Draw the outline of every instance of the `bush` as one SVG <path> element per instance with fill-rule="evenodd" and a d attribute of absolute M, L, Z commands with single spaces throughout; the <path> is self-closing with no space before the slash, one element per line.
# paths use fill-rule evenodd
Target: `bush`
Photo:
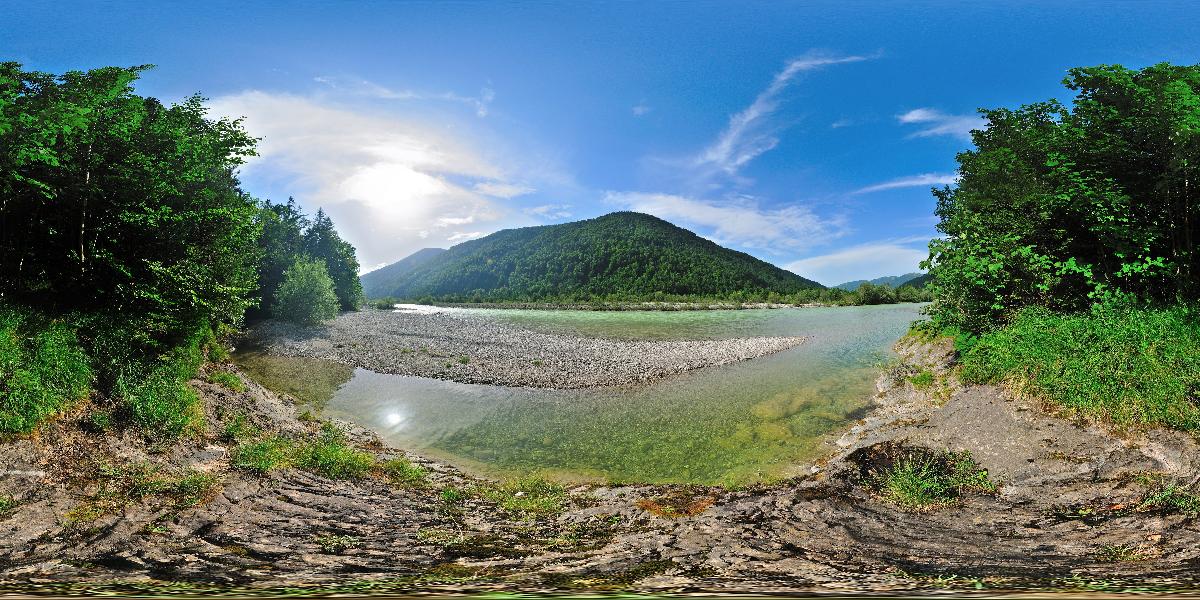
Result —
<path fill-rule="evenodd" d="M 275 317 L 303 324 L 313 325 L 333 318 L 338 314 L 339 302 L 333 287 L 333 282 L 322 262 L 299 259 L 285 272 L 283 281 L 276 293 L 276 303 L 272 310 Z"/>
<path fill-rule="evenodd" d="M 1058 315 L 1037 307 L 1021 311 L 1006 328 L 982 335 L 962 356 L 962 377 L 972 383 L 1010 383 L 1015 388 L 1090 417 L 1120 425 L 1163 425 L 1189 431 L 1200 431 L 1200 332 L 1194 311 L 1183 308 L 1152 310 L 1105 305 L 1086 313 Z"/>
<path fill-rule="evenodd" d="M 366 475 L 375 466 L 375 458 L 369 453 L 357 450 L 348 445 L 345 434 L 332 425 L 327 423 L 323 427 L 319 438 L 314 442 L 300 446 L 297 451 L 296 466 L 335 479 L 358 479 Z"/>
<path fill-rule="evenodd" d="M 122 373 L 118 378 L 116 389 L 132 422 L 144 431 L 148 437 L 171 439 L 200 430 L 204 421 L 198 396 L 188 383 L 196 374 L 204 360 L 203 345 L 211 334 L 206 325 L 195 329 L 193 334 L 181 344 L 148 364 L 136 365 Z"/>
<path fill-rule="evenodd" d="M 23 314 L 0 304 L 0 433 L 27 433 L 74 402 L 83 399 L 88 395 L 93 377 L 91 368 L 72 327 L 61 321 L 44 321 L 40 316 Z"/>

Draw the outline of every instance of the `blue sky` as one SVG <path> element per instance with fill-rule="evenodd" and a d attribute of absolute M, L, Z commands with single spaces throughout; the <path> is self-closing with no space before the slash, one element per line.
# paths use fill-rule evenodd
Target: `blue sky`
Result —
<path fill-rule="evenodd" d="M 425 2 L 181 3 L 167 2 L 12 2 L 0 17 L 0 58 L 48 71 L 153 63 L 137 90 L 170 101 L 201 91 L 218 115 L 245 116 L 247 128 L 262 138 L 261 155 L 241 173 L 250 193 L 280 201 L 291 195 L 311 211 L 323 206 L 358 249 L 365 270 L 391 262 L 425 246 L 446 246 L 508 227 L 569 221 L 622 209 L 648 212 L 826 284 L 913 271 L 934 231 L 930 186 L 954 181 L 955 153 L 971 146 L 966 132 L 979 122 L 974 110 L 1069 96 L 1059 83 L 1069 67 L 1112 62 L 1137 67 L 1159 62 L 1200 63 L 1200 7 L 1188 2 L 886 3 L 864 2 Z"/>

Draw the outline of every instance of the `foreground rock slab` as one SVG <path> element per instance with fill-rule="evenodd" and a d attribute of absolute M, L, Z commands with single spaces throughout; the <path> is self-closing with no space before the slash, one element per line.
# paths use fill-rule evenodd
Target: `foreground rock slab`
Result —
<path fill-rule="evenodd" d="M 804 343 L 805 337 L 754 337 L 718 340 L 636 341 L 586 337 L 534 331 L 502 323 L 464 311 L 390 311 L 370 309 L 342 315 L 325 325 L 307 328 L 280 321 L 265 322 L 251 332 L 251 341 L 271 354 L 331 360 L 381 373 L 427 377 L 470 383 L 522 387 L 568 389 L 643 384 L 697 369 L 751 359 L 790 349 Z"/>

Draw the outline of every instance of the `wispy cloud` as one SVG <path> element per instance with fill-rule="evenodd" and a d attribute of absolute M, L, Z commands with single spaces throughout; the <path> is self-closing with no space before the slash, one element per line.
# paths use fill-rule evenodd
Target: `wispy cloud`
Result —
<path fill-rule="evenodd" d="M 897 178 L 855 190 L 853 194 L 861 194 L 901 188 L 916 187 L 927 187 L 956 184 L 958 177 L 953 173 L 927 173 L 918 175 Z"/>
<path fill-rule="evenodd" d="M 983 118 L 977 115 L 957 115 L 947 114 L 931 108 L 917 108 L 897 116 L 898 121 L 902 124 L 920 124 L 921 128 L 909 137 L 926 137 L 946 135 L 970 139 L 970 130 L 983 128 L 986 122 Z"/>
<path fill-rule="evenodd" d="M 928 256 L 927 245 L 930 239 L 924 236 L 890 240 L 882 240 L 853 246 L 831 253 L 807 258 L 784 265 L 786 269 L 829 286 L 860 279 L 872 279 L 883 276 L 904 274 L 918 270 L 920 262 Z"/>
<path fill-rule="evenodd" d="M 763 209 L 756 199 L 744 196 L 722 201 L 699 199 L 669 194 L 633 192 L 607 192 L 605 201 L 622 208 L 648 213 L 706 234 L 712 240 L 724 245 L 731 244 L 746 248 L 759 248 L 775 251 L 783 249 L 795 251 L 830 241 L 844 234 L 846 225 L 841 218 L 823 219 L 804 206 L 794 205 Z"/>
<path fill-rule="evenodd" d="M 779 107 L 780 96 L 792 81 L 803 73 L 832 65 L 865 61 L 874 57 L 861 55 L 841 56 L 811 54 L 789 61 L 747 108 L 731 116 L 727 125 L 714 142 L 695 158 L 695 165 L 714 168 L 733 176 L 747 163 L 779 145 L 778 128 L 770 125 L 770 118 Z"/>
<path fill-rule="evenodd" d="M 473 107 L 477 116 L 482 118 L 488 115 L 490 106 L 495 98 L 495 91 L 489 87 L 483 87 L 477 96 L 471 96 L 450 92 L 438 92 L 432 93 L 409 90 L 395 90 L 364 79 L 329 76 L 317 76 L 314 81 L 344 94 L 350 94 L 385 100 L 433 100 L 460 103 Z"/>
<path fill-rule="evenodd" d="M 497 198 L 507 199 L 534 193 L 536 189 L 526 185 L 509 183 L 497 181 L 477 182 L 472 189 L 478 193 Z"/>
<path fill-rule="evenodd" d="M 650 106 L 649 106 L 645 100 L 642 100 L 637 104 L 630 108 L 632 113 L 635 117 L 640 117 L 646 115 L 654 109 Z"/>
<path fill-rule="evenodd" d="M 526 213 L 543 219 L 558 220 L 572 217 L 571 206 L 563 204 L 548 204 L 544 205 L 536 206 L 525 209 Z"/>

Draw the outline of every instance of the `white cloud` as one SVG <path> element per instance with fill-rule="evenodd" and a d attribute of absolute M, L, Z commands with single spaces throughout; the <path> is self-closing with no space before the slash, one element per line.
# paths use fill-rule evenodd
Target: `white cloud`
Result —
<path fill-rule="evenodd" d="M 753 198 L 740 197 L 724 201 L 701 200 L 670 194 L 630 192 L 608 192 L 604 198 L 608 203 L 639 212 L 648 213 L 688 228 L 701 228 L 708 238 L 723 245 L 734 244 L 747 248 L 780 249 L 803 249 L 835 239 L 844 233 L 844 223 L 839 219 L 822 219 L 805 206 L 793 205 L 770 209 L 761 208 Z"/>
<path fill-rule="evenodd" d="M 315 82 L 322 84 L 343 94 L 355 95 L 387 100 L 436 100 L 460 103 L 474 107 L 477 117 L 484 117 L 488 114 L 490 105 L 495 98 L 495 91 L 489 87 L 482 88 L 477 96 L 466 96 L 451 92 L 426 93 L 409 90 L 395 90 L 364 79 L 329 76 L 314 77 Z"/>
<path fill-rule="evenodd" d="M 929 187 L 956 184 L 958 177 L 953 173 L 927 173 L 918 175 L 897 178 L 862 188 L 852 192 L 857 194 L 867 193 L 907 187 Z"/>
<path fill-rule="evenodd" d="M 447 238 L 448 241 L 453 244 L 473 239 L 484 236 L 485 232 L 457 232 Z"/>
<path fill-rule="evenodd" d="M 537 191 L 533 187 L 499 181 L 487 181 L 476 183 L 472 188 L 475 192 L 492 197 L 507 199 L 529 194 Z"/>
<path fill-rule="evenodd" d="M 923 127 L 909 137 L 926 137 L 948 135 L 966 139 L 970 139 L 970 131 L 974 129 L 982 129 L 986 122 L 983 118 L 977 115 L 956 115 L 946 114 L 934 109 L 926 108 L 917 108 L 897 116 L 898 121 L 903 124 L 919 124 Z"/>
<path fill-rule="evenodd" d="M 777 128 L 771 126 L 769 117 L 778 109 L 780 95 L 794 78 L 805 72 L 831 65 L 864 61 L 873 57 L 865 56 L 830 56 L 812 54 L 789 61 L 781 71 L 776 74 L 769 85 L 759 94 L 751 105 L 730 117 L 728 124 L 715 141 L 695 159 L 695 165 L 712 167 L 733 176 L 742 166 L 778 145 Z"/>
<path fill-rule="evenodd" d="M 572 216 L 569 205 L 559 204 L 548 204 L 527 208 L 525 212 L 532 215 L 545 219 L 555 220 L 568 218 Z"/>
<path fill-rule="evenodd" d="M 631 108 L 631 111 L 634 116 L 639 117 L 643 116 L 647 114 L 653 110 L 653 108 L 647 104 L 645 100 L 642 100 L 636 105 Z"/>
<path fill-rule="evenodd" d="M 394 261 L 420 248 L 434 245 L 445 246 L 480 234 L 458 231 L 463 224 L 474 224 L 473 229 L 494 229 L 503 224 L 507 208 L 472 188 L 473 182 L 504 182 L 507 174 L 484 157 L 467 136 L 450 137 L 445 133 L 399 117 L 369 114 L 307 97 L 252 91 L 214 99 L 209 105 L 215 115 L 244 116 L 247 129 L 261 139 L 258 156 L 243 168 L 244 175 L 284 186 L 311 212 L 323 206 L 348 241 L 358 248 L 360 263 L 370 265 Z"/>
<path fill-rule="evenodd" d="M 842 118 L 837 120 L 830 124 L 830 129 L 837 129 L 846 127 L 854 125 L 855 123 L 852 119 L 846 118 Z"/>
<path fill-rule="evenodd" d="M 829 286 L 860 279 L 872 279 L 884 276 L 905 274 L 919 270 L 919 263 L 928 256 L 926 245 L 930 239 L 913 237 L 895 240 L 886 240 L 853 246 L 833 253 L 803 259 L 784 265 L 786 269 Z"/>

